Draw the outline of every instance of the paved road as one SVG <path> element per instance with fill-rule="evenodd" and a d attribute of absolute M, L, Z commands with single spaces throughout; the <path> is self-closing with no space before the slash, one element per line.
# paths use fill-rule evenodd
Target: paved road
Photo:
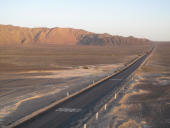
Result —
<path fill-rule="evenodd" d="M 66 101 L 43 113 L 37 116 L 32 119 L 25 122 L 16 127 L 17 128 L 64 128 L 62 127 L 66 128 L 71 126 L 76 123 L 77 120 L 81 118 L 79 117 L 82 116 L 94 107 L 96 104 L 98 102 L 105 96 L 111 92 L 112 92 L 118 87 L 122 84 L 123 80 L 124 80 L 138 68 L 146 58 L 149 55 L 147 54 L 141 58 L 136 62 L 128 68 L 124 70 L 118 74 L 92 88 L 88 90 L 83 93 L 71 98 Z"/>

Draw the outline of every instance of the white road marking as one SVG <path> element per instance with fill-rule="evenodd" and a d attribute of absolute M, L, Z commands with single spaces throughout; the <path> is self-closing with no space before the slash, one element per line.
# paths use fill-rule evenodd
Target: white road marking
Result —
<path fill-rule="evenodd" d="M 59 108 L 54 111 L 61 112 L 80 112 L 82 110 L 78 108 Z"/>
<path fill-rule="evenodd" d="M 168 119 L 164 120 L 168 123 L 170 123 L 170 119 Z"/>

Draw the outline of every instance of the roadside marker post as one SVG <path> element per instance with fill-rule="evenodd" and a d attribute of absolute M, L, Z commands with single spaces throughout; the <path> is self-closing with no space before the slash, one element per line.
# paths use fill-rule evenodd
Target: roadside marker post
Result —
<path fill-rule="evenodd" d="M 107 107 L 107 104 L 105 104 L 104 108 L 106 111 Z"/>
<path fill-rule="evenodd" d="M 67 94 L 68 97 L 70 95 L 68 91 Z"/>
<path fill-rule="evenodd" d="M 99 115 L 97 111 L 96 116 L 96 120 L 98 120 L 98 117 Z"/>
<path fill-rule="evenodd" d="M 85 123 L 83 128 L 87 128 L 87 127 L 86 123 Z"/>
<path fill-rule="evenodd" d="M 116 92 L 114 97 L 116 100 L 117 96 L 117 95 Z"/>

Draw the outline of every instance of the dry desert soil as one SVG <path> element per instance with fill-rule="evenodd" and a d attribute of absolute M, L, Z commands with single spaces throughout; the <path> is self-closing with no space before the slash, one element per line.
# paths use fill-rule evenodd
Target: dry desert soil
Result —
<path fill-rule="evenodd" d="M 67 92 L 73 93 L 85 87 L 86 87 L 94 81 L 98 80 L 114 72 L 118 68 L 120 68 L 148 50 L 151 47 L 142 45 L 138 46 L 114 47 L 109 47 L 105 46 L 101 47 L 93 46 L 67 46 L 45 45 L 31 45 L 23 46 L 6 46 L 0 47 L 0 125 L 7 125 L 37 110 L 50 104 L 55 101 L 65 97 Z"/>

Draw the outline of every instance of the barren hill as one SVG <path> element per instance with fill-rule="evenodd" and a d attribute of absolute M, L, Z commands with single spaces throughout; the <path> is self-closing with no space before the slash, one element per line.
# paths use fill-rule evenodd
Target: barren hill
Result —
<path fill-rule="evenodd" d="M 98 34 L 79 29 L 65 28 L 58 28 L 60 27 L 52 28 L 30 28 L 20 27 L 9 25 L 0 25 L 0 45 L 9 44 L 21 44 L 42 43 L 49 44 L 68 45 L 131 45 L 146 44 L 150 41 L 146 39 L 141 39 L 132 37 L 128 37 L 114 36 L 107 34 Z"/>

